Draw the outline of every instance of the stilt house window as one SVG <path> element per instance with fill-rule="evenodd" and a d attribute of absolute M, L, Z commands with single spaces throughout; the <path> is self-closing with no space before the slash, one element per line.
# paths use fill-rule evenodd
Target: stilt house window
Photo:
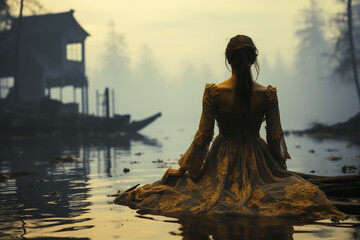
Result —
<path fill-rule="evenodd" d="M 66 59 L 69 61 L 76 61 L 81 62 L 82 60 L 82 47 L 81 43 L 71 43 L 66 45 Z"/>

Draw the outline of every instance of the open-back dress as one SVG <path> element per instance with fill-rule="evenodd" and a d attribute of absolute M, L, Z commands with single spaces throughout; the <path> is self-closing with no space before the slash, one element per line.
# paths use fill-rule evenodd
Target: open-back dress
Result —
<path fill-rule="evenodd" d="M 221 214 L 263 216 L 298 216 L 314 218 L 329 218 L 333 216 L 344 217 L 342 213 L 338 211 L 319 188 L 286 169 L 285 160 L 291 158 L 288 154 L 280 121 L 276 88 L 271 86 L 253 91 L 250 109 L 237 111 L 223 108 L 220 100 L 221 90 L 216 84 L 207 84 L 203 96 L 203 109 L 198 130 L 189 148 L 179 160 L 179 165 L 187 171 L 182 177 L 174 177 L 168 181 L 160 180 L 119 195 L 114 201 L 115 203 L 129 205 L 135 208 L 167 215 L 180 214 L 204 214 L 208 215 Z M 266 123 L 267 143 L 259 135 L 259 130 L 265 118 Z M 219 129 L 219 134 L 213 141 L 214 125 L 216 119 Z"/>

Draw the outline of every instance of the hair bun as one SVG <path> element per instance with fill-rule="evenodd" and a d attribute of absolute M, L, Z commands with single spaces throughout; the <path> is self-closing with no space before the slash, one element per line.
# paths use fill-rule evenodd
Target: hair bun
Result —
<path fill-rule="evenodd" d="M 236 75 L 237 81 L 237 89 L 240 100 L 244 102 L 249 108 L 252 94 L 253 80 L 251 72 L 251 65 L 255 64 L 254 65 L 258 73 L 258 65 L 256 60 L 257 58 L 258 52 L 251 38 L 247 36 L 243 35 L 237 35 L 230 40 L 226 48 L 226 60 L 231 64 L 232 72 Z"/>
<path fill-rule="evenodd" d="M 229 63 L 231 64 L 233 62 L 237 60 L 235 59 L 240 59 L 244 56 L 242 55 L 245 54 L 247 58 L 249 63 L 254 64 L 258 55 L 257 53 L 257 49 L 254 45 L 246 44 L 242 44 L 238 46 L 233 48 L 232 48 L 229 46 L 227 47 L 226 52 L 226 58 L 227 58 Z"/>

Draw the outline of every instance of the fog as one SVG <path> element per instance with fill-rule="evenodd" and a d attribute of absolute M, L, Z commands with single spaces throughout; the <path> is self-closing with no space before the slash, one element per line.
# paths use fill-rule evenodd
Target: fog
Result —
<path fill-rule="evenodd" d="M 106 86 L 115 91 L 116 114 L 131 114 L 133 119 L 141 119 L 159 111 L 163 113 L 162 122 L 178 124 L 197 124 L 201 113 L 201 101 L 205 83 L 219 83 L 232 75 L 226 68 L 224 58 L 224 50 L 229 39 L 236 34 L 245 34 L 252 37 L 259 50 L 260 75 L 257 80 L 260 84 L 277 86 L 282 122 L 285 129 L 299 129 L 307 127 L 314 122 L 329 124 L 345 120 L 359 111 L 359 104 L 353 82 L 333 79 L 334 64 L 331 60 L 336 30 L 332 21 L 336 13 L 343 10 L 343 6 L 336 1 L 317 1 L 319 24 L 315 29 L 310 30 L 311 20 L 311 1 L 288 1 L 284 0 L 266 1 L 225 1 L 221 3 L 217 1 L 147 1 L 141 0 L 131 1 L 118 1 L 112 0 L 96 1 L 66 0 L 59 2 L 47 0 L 41 1 L 45 10 L 53 13 L 74 9 L 76 19 L 91 35 L 86 41 L 86 70 L 89 81 L 90 112 L 95 114 L 95 90 L 102 92 Z M 69 96 L 68 101 L 72 101 L 72 92 L 64 90 L 65 96 Z"/>

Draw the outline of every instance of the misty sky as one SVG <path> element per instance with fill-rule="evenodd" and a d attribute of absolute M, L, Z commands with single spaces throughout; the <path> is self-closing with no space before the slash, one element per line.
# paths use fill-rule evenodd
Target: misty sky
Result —
<path fill-rule="evenodd" d="M 271 84 L 278 87 L 283 123 L 286 128 L 300 128 L 313 121 L 331 123 L 342 121 L 358 112 L 359 107 L 356 96 L 351 84 L 345 87 L 329 81 L 320 82 L 307 76 L 292 78 L 295 71 L 294 58 L 299 41 L 294 34 L 302 25 L 301 10 L 310 6 L 310 1 L 266 0 L 247 1 L 239 0 L 216 1 L 212 0 L 191 1 L 187 0 L 176 1 L 160 0 L 134 0 L 130 1 L 110 0 L 97 1 L 93 0 L 40 0 L 46 12 L 54 13 L 75 10 L 74 17 L 91 36 L 86 41 L 86 69 L 90 84 L 90 110 L 94 113 L 94 89 L 101 89 L 106 85 L 116 89 L 118 102 L 116 108 L 118 113 L 130 113 L 136 118 L 142 118 L 159 111 L 165 112 L 164 118 L 170 121 L 179 120 L 197 123 L 201 112 L 201 98 L 205 82 L 221 82 L 230 75 L 224 64 L 224 49 L 229 39 L 236 34 L 245 34 L 252 37 L 259 50 L 261 72 L 258 82 L 265 85 Z M 147 86 L 139 90 L 121 78 L 116 84 L 109 83 L 99 75 L 102 65 L 102 58 L 108 36 L 110 22 L 114 26 L 117 33 L 123 36 L 126 45 L 124 54 L 128 57 L 134 81 L 139 86 Z M 334 31 L 329 23 L 331 18 L 343 8 L 336 0 L 321 0 L 317 2 L 322 11 L 326 25 L 325 37 L 331 40 Z M 144 101 L 134 98 L 134 94 L 140 94 L 149 100 Z M 156 78 L 162 80 L 157 82 L 150 82 Z M 170 83 L 163 86 L 162 81 Z M 181 99 L 185 94 L 187 99 Z"/>
<path fill-rule="evenodd" d="M 251 36 L 260 50 L 260 55 L 266 55 L 271 64 L 275 59 L 275 55 L 279 54 L 289 62 L 293 61 L 294 48 L 298 45 L 293 33 L 299 24 L 299 10 L 308 6 L 309 1 L 265 0 L 250 1 L 228 0 L 223 1 L 205 0 L 198 1 L 186 0 L 179 1 L 155 0 L 134 0 L 130 1 L 108 0 L 99 1 L 91 0 L 61 0 L 63 1 L 41 0 L 47 11 L 54 12 L 67 11 L 71 9 L 75 9 L 75 16 L 80 23 L 91 35 L 86 42 L 87 46 L 87 65 L 89 69 L 96 68 L 98 61 L 98 57 L 101 53 L 101 46 L 104 42 L 108 31 L 109 22 L 114 22 L 118 31 L 125 36 L 128 53 L 136 63 L 140 55 L 139 50 L 143 44 L 149 46 L 167 75 L 176 75 L 184 64 L 193 64 L 197 65 L 208 64 L 218 74 L 222 74 L 224 70 L 224 49 L 230 37 L 237 34 L 245 34 Z M 318 1 L 327 13 L 332 13 L 337 11 L 338 6 L 334 0 Z"/>

